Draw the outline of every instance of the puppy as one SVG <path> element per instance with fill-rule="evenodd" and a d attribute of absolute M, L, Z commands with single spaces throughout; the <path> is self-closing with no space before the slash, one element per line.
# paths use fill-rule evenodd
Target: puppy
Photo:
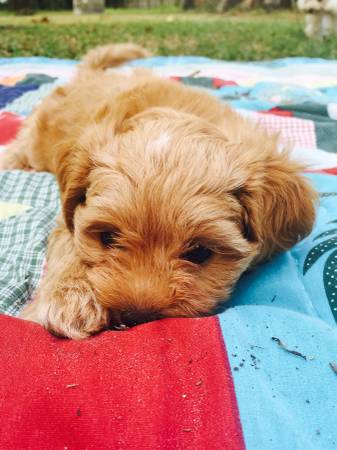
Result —
<path fill-rule="evenodd" d="M 239 115 L 204 91 L 183 86 L 174 81 L 161 79 L 144 70 L 134 70 L 131 74 L 107 73 L 104 69 L 119 65 L 125 61 L 148 56 L 148 52 L 134 43 L 104 46 L 88 52 L 71 84 L 58 88 L 44 100 L 26 121 L 17 138 L 9 147 L 3 165 L 8 169 L 32 169 L 56 174 L 61 194 L 62 216 L 50 238 L 48 250 L 48 270 L 37 292 L 37 297 L 22 313 L 23 318 L 38 322 L 57 335 L 78 339 L 112 326 L 123 328 L 163 317 L 193 317 L 212 313 L 220 301 L 227 299 L 240 275 L 247 269 L 279 252 L 289 249 L 311 231 L 315 217 L 314 206 L 316 195 L 306 179 L 299 174 L 300 167 L 290 160 L 286 151 L 278 152 L 278 140 Z"/>
<path fill-rule="evenodd" d="M 320 40 L 333 34 L 337 34 L 337 0 L 298 0 L 298 10 L 305 12 L 305 33 L 308 37 L 318 39 Z"/>

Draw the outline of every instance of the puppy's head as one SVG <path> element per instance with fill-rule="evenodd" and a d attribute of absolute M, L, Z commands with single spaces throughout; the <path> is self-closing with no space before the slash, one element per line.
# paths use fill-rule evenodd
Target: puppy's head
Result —
<path fill-rule="evenodd" d="M 113 323 L 129 325 L 163 317 L 188 317 L 211 313 L 220 300 L 227 298 L 242 272 L 260 255 L 268 256 L 275 251 L 286 249 L 309 231 L 313 220 L 312 202 L 308 201 L 310 211 L 303 216 L 300 210 L 306 201 L 301 197 L 307 193 L 305 183 L 291 168 L 275 167 L 280 173 L 282 189 L 274 193 L 273 185 L 278 183 L 276 172 L 267 174 L 265 164 L 255 156 L 255 167 L 241 157 L 244 151 L 241 143 L 233 144 L 215 127 L 195 117 L 165 109 L 152 108 L 124 122 L 123 129 L 114 133 L 104 125 L 88 132 L 82 139 L 79 147 L 86 148 L 91 156 L 76 162 L 76 169 L 69 171 L 64 183 L 63 205 L 66 221 L 73 233 L 78 255 L 88 267 L 88 275 L 99 301 L 110 310 Z M 296 187 L 290 187 L 288 178 L 295 178 Z"/>

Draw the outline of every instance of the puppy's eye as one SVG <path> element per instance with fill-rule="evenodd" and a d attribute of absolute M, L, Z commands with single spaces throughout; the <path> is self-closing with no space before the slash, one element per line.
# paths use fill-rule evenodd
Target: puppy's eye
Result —
<path fill-rule="evenodd" d="M 117 231 L 105 231 L 100 233 L 100 239 L 103 245 L 108 248 L 113 246 L 116 245 L 117 241 L 119 235 Z"/>
<path fill-rule="evenodd" d="M 186 260 L 195 264 L 200 264 L 204 263 L 209 260 L 212 255 L 213 255 L 213 251 L 210 249 L 200 244 L 196 244 L 192 249 L 182 254 L 181 257 L 182 259 Z"/>

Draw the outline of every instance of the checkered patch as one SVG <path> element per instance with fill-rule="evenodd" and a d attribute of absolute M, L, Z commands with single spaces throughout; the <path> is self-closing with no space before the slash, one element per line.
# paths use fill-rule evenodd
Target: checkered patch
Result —
<path fill-rule="evenodd" d="M 45 256 L 46 245 L 48 236 L 55 225 L 55 220 L 59 210 L 59 197 L 57 185 L 53 176 L 46 173 L 39 173 L 33 174 L 20 171 L 6 171 L 0 173 L 0 197 L 2 205 L 13 204 L 23 206 L 22 211 L 10 212 L 4 217 L 0 217 L 0 246 L 1 250 L 0 257 L 0 313 L 16 315 L 27 299 L 31 296 L 39 281 Z"/>
<path fill-rule="evenodd" d="M 309 120 L 294 118 L 282 117 L 277 115 L 267 114 L 253 113 L 252 117 L 271 133 L 280 133 L 281 142 L 286 145 L 296 146 L 307 149 L 316 149 L 317 147 L 314 122 Z"/>
<path fill-rule="evenodd" d="M 312 169 L 336 173 L 337 163 L 337 155 L 331 131 L 335 117 L 333 106 L 335 104 L 333 87 L 327 88 L 335 79 L 327 80 L 323 74 L 332 72 L 328 69 L 323 73 L 320 65 L 315 74 L 315 88 L 311 88 L 311 82 L 305 83 L 306 65 L 298 65 L 295 72 L 289 65 L 289 74 L 285 76 L 284 67 L 279 70 L 278 65 L 267 67 L 261 72 L 261 65 L 247 65 L 196 59 L 194 63 L 184 60 L 183 65 L 180 59 L 163 58 L 161 66 L 156 58 L 149 64 L 159 76 L 172 77 L 182 82 L 206 88 L 220 98 L 225 99 L 243 113 L 252 117 L 272 132 L 278 132 L 283 144 L 294 146 L 295 157 Z M 27 173 L 14 171 L 0 173 L 0 312 L 15 315 L 34 292 L 41 276 L 48 235 L 54 226 L 59 207 L 59 198 L 57 186 L 53 176 L 45 173 Z M 68 82 L 74 74 L 76 62 L 49 59 L 27 58 L 9 59 L 3 58 L 0 63 L 0 158 L 8 142 L 14 138 L 25 116 L 31 113 L 33 108 L 58 85 Z M 294 117 L 294 111 L 283 110 L 292 104 L 304 102 L 301 111 L 308 112 L 308 101 L 318 103 L 323 97 L 327 99 L 326 116 L 331 122 L 329 130 L 318 115 L 316 122 L 306 117 Z M 330 142 L 322 135 L 327 128 Z M 294 72 L 299 81 L 295 87 Z M 304 89 L 299 88 L 300 84 L 305 84 Z M 280 83 L 286 87 L 280 90 Z M 147 65 L 146 60 L 139 63 Z M 324 147 L 328 141 L 329 149 Z"/>

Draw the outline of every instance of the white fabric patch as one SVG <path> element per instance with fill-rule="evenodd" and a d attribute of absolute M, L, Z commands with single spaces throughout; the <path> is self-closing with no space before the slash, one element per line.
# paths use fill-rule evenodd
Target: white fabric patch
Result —
<path fill-rule="evenodd" d="M 337 120 L 337 103 L 329 103 L 327 107 L 328 114 L 331 119 Z"/>
<path fill-rule="evenodd" d="M 332 168 L 337 167 L 337 154 L 324 151 L 320 149 L 307 149 L 299 147 L 294 147 L 291 152 L 292 158 L 302 164 L 306 165 L 308 169 L 317 170 Z"/>

